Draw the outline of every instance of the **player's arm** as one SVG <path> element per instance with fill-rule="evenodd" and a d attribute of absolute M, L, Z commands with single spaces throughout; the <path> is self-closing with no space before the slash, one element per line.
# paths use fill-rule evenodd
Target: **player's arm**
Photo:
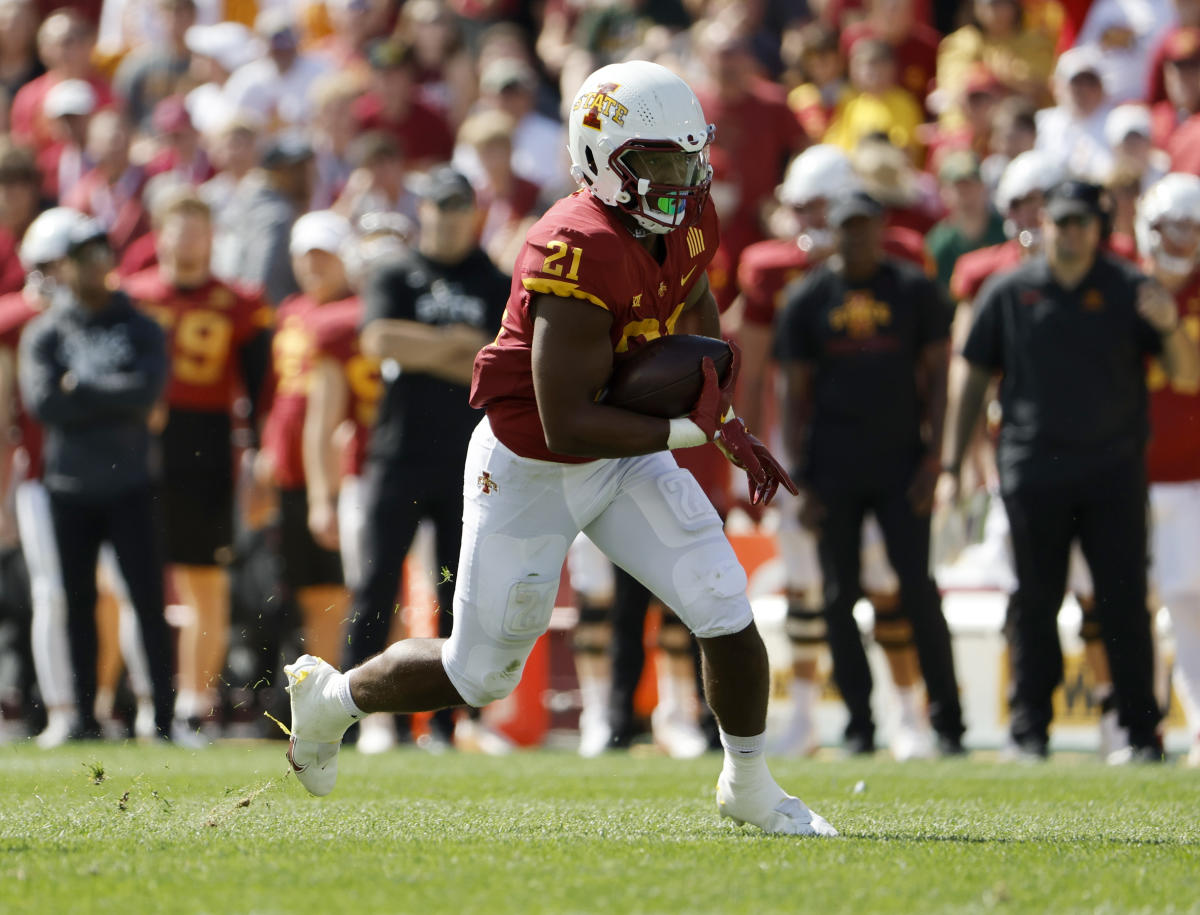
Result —
<path fill-rule="evenodd" d="M 595 398 L 612 374 L 613 354 L 610 332 L 612 320 L 610 312 L 580 299 L 541 294 L 534 297 L 529 306 L 533 314 L 532 373 L 538 408 L 548 448 L 558 454 L 600 458 L 648 454 L 668 448 L 669 421 L 597 403 Z"/>
<path fill-rule="evenodd" d="M 260 421 L 265 415 L 265 401 L 268 395 L 268 382 L 271 376 L 271 360 L 272 332 L 265 328 L 256 333 L 238 348 L 239 367 L 250 407 L 248 424 L 256 439 Z"/>
<path fill-rule="evenodd" d="M 335 431 L 346 414 L 349 397 L 349 388 L 340 364 L 333 358 L 321 357 L 312 368 L 302 438 L 302 454 L 306 480 L 309 511 L 308 525 L 316 541 L 330 550 L 338 545 L 336 501 L 339 480 L 338 453 L 335 443 Z"/>
<path fill-rule="evenodd" d="M 470 383 L 475 356 L 489 340 L 481 331 L 464 324 L 434 326 L 407 319 L 387 318 L 374 318 L 363 329 L 360 339 L 360 347 L 365 355 L 381 360 L 392 359 L 405 371 L 429 374 L 462 385 Z"/>

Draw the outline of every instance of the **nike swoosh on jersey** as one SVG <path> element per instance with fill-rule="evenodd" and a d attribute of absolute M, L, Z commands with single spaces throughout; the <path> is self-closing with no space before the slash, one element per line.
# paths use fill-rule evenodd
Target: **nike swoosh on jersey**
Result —
<path fill-rule="evenodd" d="M 695 265 L 680 279 L 681 286 L 685 284 L 693 273 L 696 271 L 696 267 Z"/>

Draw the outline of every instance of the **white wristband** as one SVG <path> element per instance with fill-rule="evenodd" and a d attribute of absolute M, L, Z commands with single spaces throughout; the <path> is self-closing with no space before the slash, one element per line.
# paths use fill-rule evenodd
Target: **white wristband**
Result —
<path fill-rule="evenodd" d="M 694 447 L 706 444 L 709 440 L 702 429 L 689 417 L 669 419 L 669 434 L 667 444 L 669 450 Z"/>

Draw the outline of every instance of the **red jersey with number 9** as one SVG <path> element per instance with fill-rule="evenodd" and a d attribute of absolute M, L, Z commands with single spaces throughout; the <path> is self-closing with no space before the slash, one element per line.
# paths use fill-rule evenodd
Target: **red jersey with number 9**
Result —
<path fill-rule="evenodd" d="M 1185 482 L 1200 479 L 1200 395 L 1175 390 L 1171 387 L 1159 362 L 1153 360 L 1147 376 L 1147 387 L 1150 393 L 1149 408 L 1151 435 L 1146 454 L 1148 481 L 1152 483 Z M 1200 342 L 1200 273 L 1196 273 L 1176 294 L 1179 316 L 1184 330 L 1192 341 Z"/>
<path fill-rule="evenodd" d="M 123 287 L 140 309 L 157 320 L 166 332 L 171 371 L 166 393 L 167 404 L 172 408 L 197 411 L 229 412 L 238 388 L 239 369 L 236 355 L 239 347 L 273 324 L 271 310 L 260 296 L 241 291 L 214 278 L 194 289 L 181 289 L 169 283 L 156 267 L 136 273 L 125 280 Z"/>
<path fill-rule="evenodd" d="M 557 201 L 529 231 L 514 270 L 511 290 L 497 340 L 482 349 L 475 362 L 470 399 L 471 406 L 486 409 L 494 433 L 507 448 L 527 458 L 578 464 L 590 459 L 556 454 L 547 447 L 537 408 L 531 366 L 533 323 L 529 305 L 538 293 L 578 299 L 611 313 L 610 341 L 615 355 L 624 354 L 656 338 L 673 333 L 690 291 L 704 274 L 720 242 L 716 211 L 709 202 L 693 226 L 677 229 L 664 236 L 666 254 L 661 264 L 647 252 L 620 220 L 616 210 L 603 204 L 585 190 Z"/>
<path fill-rule="evenodd" d="M 315 360 L 325 357 L 334 359 L 340 366 L 347 384 L 348 398 L 346 417 L 354 424 L 354 435 L 343 465 L 343 473 L 355 476 L 359 474 L 366 458 L 366 447 L 383 391 L 379 360 L 364 355 L 359 349 L 359 327 L 363 313 L 362 303 L 357 297 L 320 308 L 312 317 Z"/>

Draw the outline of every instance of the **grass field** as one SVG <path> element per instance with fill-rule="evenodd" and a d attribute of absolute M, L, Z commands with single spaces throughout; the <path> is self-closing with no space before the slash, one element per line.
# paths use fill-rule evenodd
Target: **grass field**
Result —
<path fill-rule="evenodd" d="M 1087 911 L 1200 912 L 1200 773 L 1171 767 L 1110 769 L 1089 761 L 1058 761 L 1035 768 L 970 761 L 898 764 L 885 760 L 774 761 L 776 775 L 842 831 L 832 840 L 773 839 L 718 819 L 712 797 L 719 757 L 687 762 L 616 755 L 591 761 L 548 751 L 504 759 L 401 751 L 369 759 L 344 751 L 338 790 L 327 799 L 311 799 L 286 771 L 282 744 L 221 745 L 202 752 L 105 744 L 69 746 L 46 754 L 27 744 L 0 748 L 0 913 L 357 913 L 776 912 Z"/>

